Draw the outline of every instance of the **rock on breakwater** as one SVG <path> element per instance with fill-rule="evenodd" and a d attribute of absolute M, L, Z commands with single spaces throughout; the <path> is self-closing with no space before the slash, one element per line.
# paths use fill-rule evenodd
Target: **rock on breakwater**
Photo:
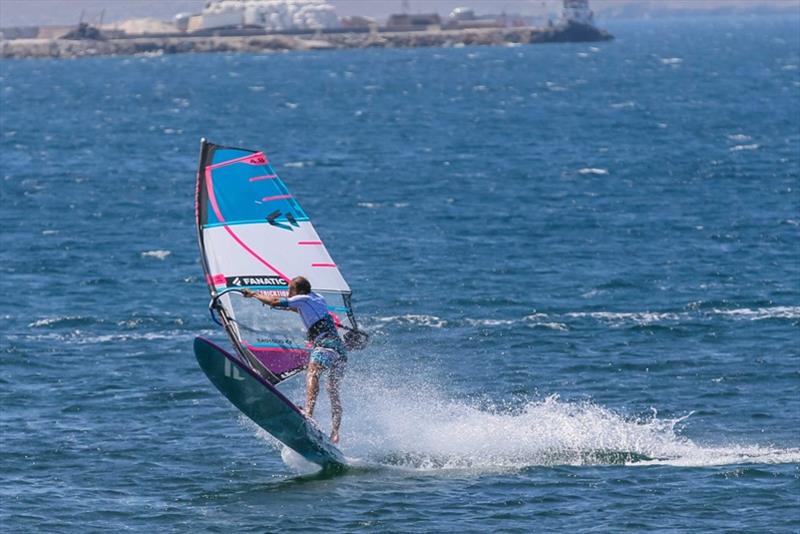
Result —
<path fill-rule="evenodd" d="M 437 30 L 402 32 L 346 33 L 321 33 L 302 35 L 210 36 L 202 37 L 178 36 L 148 36 L 135 38 L 96 40 L 26 39 L 0 41 L 0 58 L 72 58 L 90 56 L 224 52 L 252 52 L 327 49 L 420 47 L 466 45 L 495 45 L 577 41 L 592 41 L 609 40 L 614 38 L 605 31 L 587 27 L 580 31 L 571 26 L 547 28 L 501 28 L 458 30 Z"/>

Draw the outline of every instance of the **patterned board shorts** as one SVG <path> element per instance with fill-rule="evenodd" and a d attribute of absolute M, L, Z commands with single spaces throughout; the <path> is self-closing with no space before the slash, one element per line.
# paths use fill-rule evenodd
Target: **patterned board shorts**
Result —
<path fill-rule="evenodd" d="M 345 365 L 347 361 L 346 350 L 338 336 L 336 338 L 330 337 L 326 337 L 316 341 L 310 355 L 310 361 L 314 362 L 321 366 L 324 370 L 330 370 L 332 375 L 335 373 L 340 376 L 343 374 Z"/>

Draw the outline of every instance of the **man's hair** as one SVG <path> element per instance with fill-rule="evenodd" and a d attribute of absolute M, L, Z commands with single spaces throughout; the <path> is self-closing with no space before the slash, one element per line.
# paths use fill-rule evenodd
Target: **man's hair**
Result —
<path fill-rule="evenodd" d="M 298 276 L 292 279 L 292 281 L 295 285 L 296 290 L 298 294 L 307 294 L 311 293 L 311 285 L 309 281 L 305 278 L 301 276 Z"/>

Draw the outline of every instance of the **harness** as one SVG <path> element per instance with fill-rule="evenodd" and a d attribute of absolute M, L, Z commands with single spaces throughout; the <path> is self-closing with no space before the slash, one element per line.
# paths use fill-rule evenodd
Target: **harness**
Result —
<path fill-rule="evenodd" d="M 333 337 L 338 338 L 338 333 L 335 324 L 330 316 L 325 316 L 317 321 L 308 328 L 308 333 L 307 333 L 309 341 L 314 342 L 324 337 Z"/>
<path fill-rule="evenodd" d="M 347 362 L 347 349 L 338 334 L 335 324 L 330 316 L 326 316 L 315 323 L 308 329 L 308 338 L 313 344 L 314 350 L 321 349 L 329 350 L 339 355 L 341 362 Z"/>

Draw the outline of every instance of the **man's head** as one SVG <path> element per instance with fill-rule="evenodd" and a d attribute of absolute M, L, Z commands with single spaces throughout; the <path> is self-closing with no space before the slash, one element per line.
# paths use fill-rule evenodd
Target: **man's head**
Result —
<path fill-rule="evenodd" d="M 311 291 L 311 285 L 309 281 L 305 278 L 301 276 L 297 276 L 290 281 L 289 286 L 289 295 L 290 297 L 298 294 L 303 295 L 309 294 Z"/>

